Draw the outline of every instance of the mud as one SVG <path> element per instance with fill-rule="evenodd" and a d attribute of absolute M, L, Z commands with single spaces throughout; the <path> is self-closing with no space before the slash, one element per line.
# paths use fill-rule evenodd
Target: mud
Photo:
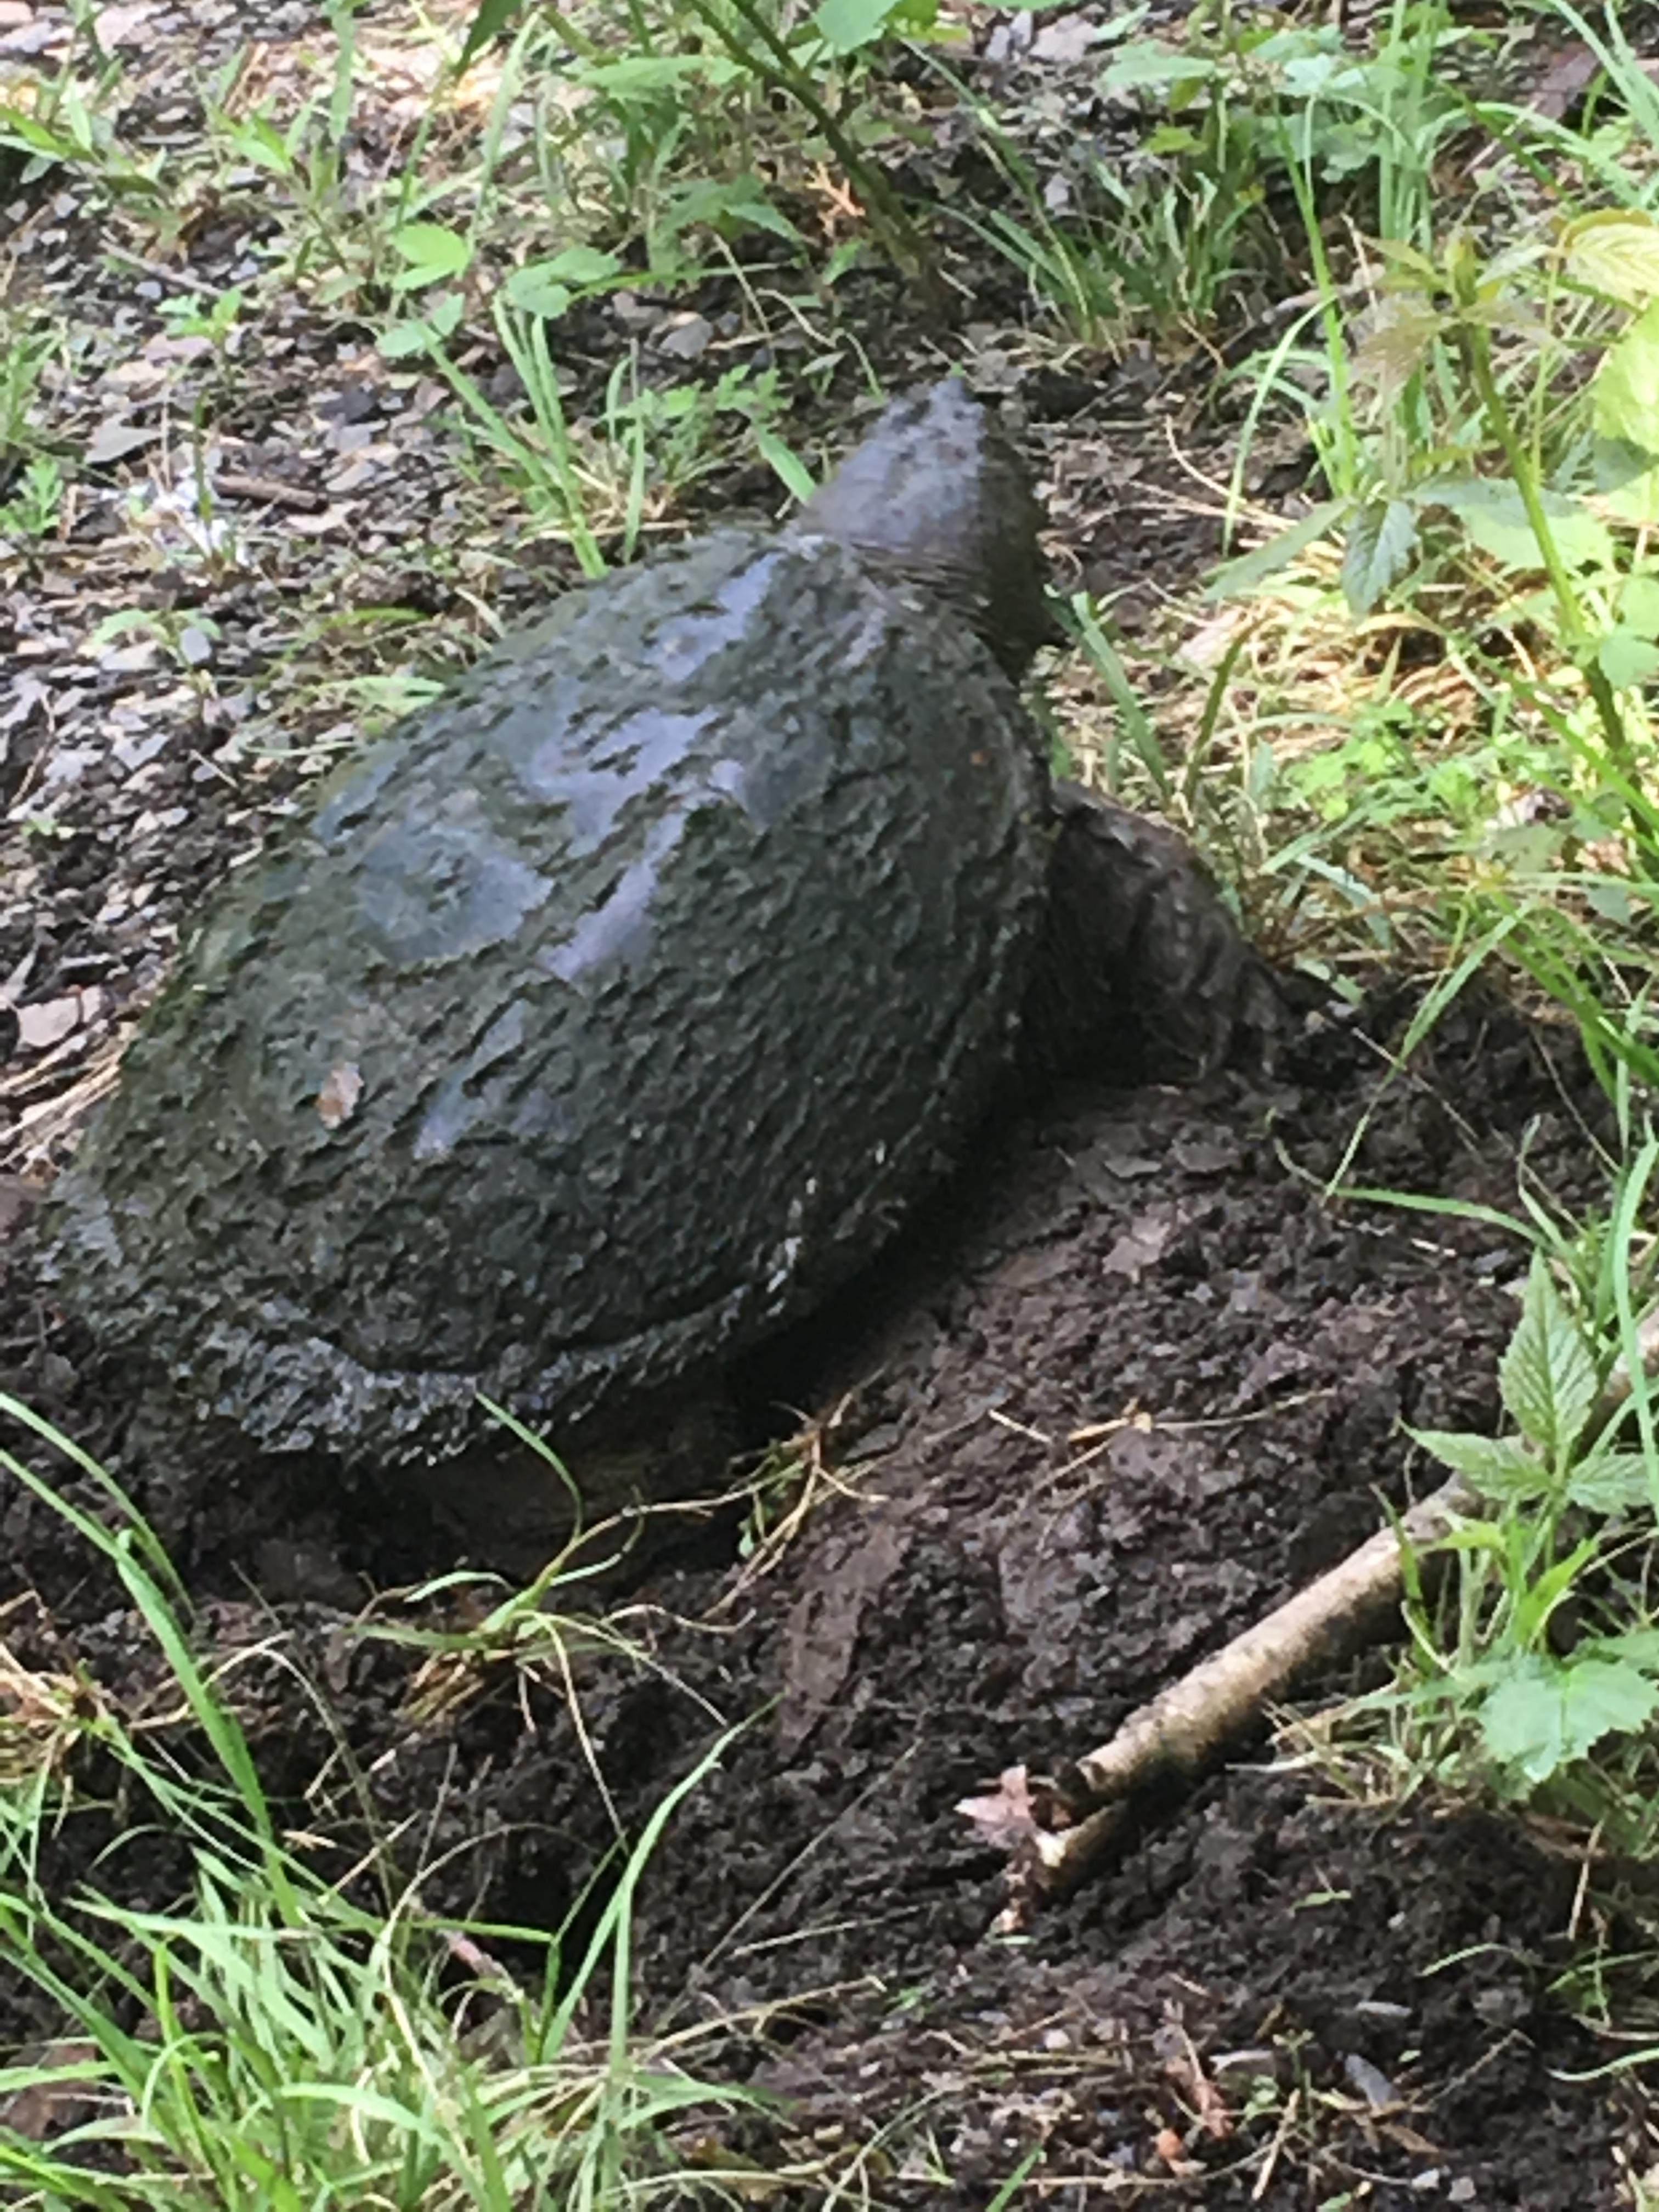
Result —
<path fill-rule="evenodd" d="M 1565 1209 L 1594 1195 L 1600 1106 L 1568 1036 L 1529 1027 L 1484 990 L 1459 1004 L 1403 1076 L 1390 1071 L 1414 998 L 1397 989 L 1349 1017 L 1316 1007 L 1273 1082 L 1121 1095 L 1075 1087 L 988 1130 L 969 1168 L 883 1268 L 744 1376 L 752 1418 L 787 1428 L 784 1405 L 816 1413 L 834 1481 L 781 1553 L 734 1560 L 729 1518 L 648 1572 L 628 1617 L 644 1657 L 584 1668 L 583 1726 L 623 1823 L 633 1832 L 732 1723 L 750 1723 L 678 1811 L 641 1895 L 641 2017 L 650 2025 L 718 2022 L 717 2067 L 794 2100 L 789 2139 L 825 2173 L 878 2136 L 860 2171 L 877 2204 L 986 2205 L 1036 2144 L 1050 2201 L 1326 2206 L 1612 2207 L 1626 2110 L 1586 2073 L 1609 2054 L 1576 2019 L 1567 1974 L 1583 1920 L 1577 1867 L 1490 1814 L 1343 1804 L 1318 1778 L 1241 1761 L 1155 1822 L 1105 1874 L 1018 1942 L 993 1940 L 1000 1863 L 954 1808 L 1015 1763 L 1048 1771 L 1103 1740 L 1133 1706 L 1338 1556 L 1432 1478 L 1400 1425 L 1489 1426 L 1525 1253 L 1492 1226 L 1333 1199 L 1325 1188 L 1365 1115 L 1351 1180 L 1510 1206 L 1521 1178 Z M 427 1901 L 530 1928 L 561 1924 L 614 1834 L 556 1684 L 497 1680 L 447 1717 L 410 1721 L 411 1659 L 351 1627 L 364 1598 L 452 1556 L 391 1494 L 331 1492 L 315 1470 L 258 1490 L 170 1486 L 134 1464 L 140 1504 L 158 1501 L 214 1643 L 279 1650 L 240 1671 L 239 1697 L 274 1792 L 346 1863 L 365 1839 L 361 1808 L 338 1779 L 337 1729 L 410 1865 L 453 1853 Z M 108 1582 L 46 1508 L 17 1493 L 5 1505 L 7 1592 L 38 1595 L 11 1619 L 14 1647 L 43 1664 L 76 1656 L 125 1706 L 151 1694 L 157 1670 Z M 99 1398 L 99 1367 L 33 1287 L 25 1236 L 5 1278 L 5 1385 L 124 1467 L 122 1409 Z M 113 1862 L 136 1896 L 161 1896 L 179 1871 L 162 1842 Z M 93 1808 L 53 1844 L 65 1884 L 109 1832 Z M 0 1990 L 0 2034 L 47 2032 L 33 2005 Z M 323 1684 L 331 1722 L 296 1685 L 290 1659 Z"/>

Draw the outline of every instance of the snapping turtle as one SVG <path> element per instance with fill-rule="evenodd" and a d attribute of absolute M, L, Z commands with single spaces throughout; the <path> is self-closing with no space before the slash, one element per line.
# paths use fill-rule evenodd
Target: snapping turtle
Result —
<path fill-rule="evenodd" d="M 228 1424 L 263 1452 L 307 1449 L 471 1485 L 493 1449 L 480 1392 L 552 1434 L 600 1505 L 666 1479 L 652 1463 L 659 1423 L 725 1361 L 810 1309 L 874 1255 L 959 1152 L 1016 1049 L 1047 1070 L 1127 1059 L 1133 1036 L 1200 1065 L 1221 1059 L 1249 998 L 1253 961 L 1195 861 L 1170 834 L 1051 781 L 1016 687 L 1050 629 L 1034 494 L 1004 432 L 951 380 L 893 404 L 828 483 L 781 532 L 728 530 L 566 597 L 541 624 L 497 646 L 437 702 L 354 757 L 215 896 L 127 1054 L 119 1083 L 47 1207 L 48 1263 L 61 1300 L 107 1346 L 164 1372 L 174 1403 Z M 610 1417 L 642 1450 L 586 1449 Z"/>

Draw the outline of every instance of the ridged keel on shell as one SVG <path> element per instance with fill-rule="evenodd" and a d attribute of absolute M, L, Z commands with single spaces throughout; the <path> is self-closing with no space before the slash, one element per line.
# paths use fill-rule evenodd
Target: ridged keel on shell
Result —
<path fill-rule="evenodd" d="M 532 1419 L 571 1419 L 620 1391 L 657 1386 L 742 1347 L 808 1309 L 878 1249 L 982 1111 L 1015 1024 L 1040 920 L 1047 844 L 1044 778 L 1034 738 L 989 653 L 830 542 L 726 535 L 584 593 L 484 660 L 447 699 L 355 760 L 215 901 L 128 1056 L 120 1088 L 59 1188 L 56 1265 L 64 1300 L 106 1340 L 161 1360 L 198 1408 L 229 1416 L 266 1449 L 323 1446 L 385 1464 L 458 1451 L 477 1432 L 480 1389 Z"/>

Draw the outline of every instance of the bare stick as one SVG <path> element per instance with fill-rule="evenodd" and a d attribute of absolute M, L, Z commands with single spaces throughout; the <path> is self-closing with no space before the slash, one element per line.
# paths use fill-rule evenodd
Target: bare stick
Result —
<path fill-rule="evenodd" d="M 1055 1832 L 1029 1826 L 1014 1849 L 1007 1872 L 1010 1903 L 997 1922 L 997 1933 L 1013 1933 L 1026 1926 L 1041 1899 L 1065 1893 L 1100 1859 L 1150 1794 L 1195 1779 L 1250 1725 L 1267 1702 L 1284 1693 L 1297 1677 L 1359 1646 L 1401 1593 L 1401 1537 L 1412 1548 L 1434 1542 L 1477 1503 L 1462 1480 L 1455 1478 L 1406 1512 L 1398 1528 L 1382 1529 L 1340 1564 L 1134 1712 L 1109 1741 L 1078 1761 L 1076 1773 L 1080 1792 L 1097 1808 L 1073 1826 Z"/>

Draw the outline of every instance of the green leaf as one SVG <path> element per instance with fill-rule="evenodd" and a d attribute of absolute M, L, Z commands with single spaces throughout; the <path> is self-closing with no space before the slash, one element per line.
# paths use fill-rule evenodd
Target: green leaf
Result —
<path fill-rule="evenodd" d="M 774 206 L 756 179 L 696 179 L 676 188 L 665 201 L 663 219 L 665 234 L 676 237 L 692 225 L 704 225 L 726 238 L 744 229 L 759 229 L 799 246 L 801 235 L 787 217 Z"/>
<path fill-rule="evenodd" d="M 456 278 L 465 272 L 472 258 L 472 246 L 465 236 L 442 225 L 416 222 L 402 226 L 392 234 L 392 246 L 411 267 L 393 279 L 394 289 L 406 289 L 416 285 Z"/>
<path fill-rule="evenodd" d="M 1626 577 L 1618 601 L 1619 627 L 1646 639 L 1659 640 L 1659 575 L 1638 570 Z"/>
<path fill-rule="evenodd" d="M 792 495 L 803 503 L 811 497 L 816 487 L 811 473 L 787 445 L 772 430 L 757 422 L 754 434 L 758 449 Z"/>
<path fill-rule="evenodd" d="M 1649 1674 L 1659 1673 L 1659 1626 L 1649 1626 L 1589 1640 L 1582 1648 L 1581 1656 L 1626 1662 Z"/>
<path fill-rule="evenodd" d="M 538 269 L 518 269 L 510 273 L 502 289 L 509 304 L 519 311 L 551 321 L 558 320 L 572 304 L 576 295 L 568 286 L 545 281 Z"/>
<path fill-rule="evenodd" d="M 1440 481 L 1426 485 L 1416 495 L 1422 503 L 1442 507 L 1457 515 L 1469 538 L 1482 550 L 1506 568 L 1522 572 L 1540 570 L 1544 562 L 1533 527 L 1519 491 L 1512 482 L 1473 478 Z M 1560 494 L 1540 492 L 1540 503 L 1553 543 L 1567 567 L 1613 567 L 1613 543 L 1606 526 L 1582 503 Z"/>
<path fill-rule="evenodd" d="M 1602 508 L 1619 520 L 1643 528 L 1659 525 L 1659 456 L 1624 441 L 1595 436 L 1591 446 L 1594 481 Z"/>
<path fill-rule="evenodd" d="M 509 25 L 522 9 L 525 0 L 479 0 L 460 55 L 459 67 L 464 72 L 485 46 L 490 43 Z"/>
<path fill-rule="evenodd" d="M 1496 1764 L 1514 1770 L 1534 1788 L 1588 1753 L 1604 1735 L 1643 1729 L 1659 1706 L 1659 1689 L 1632 1665 L 1589 1658 L 1566 1666 L 1530 1656 L 1485 1701 L 1479 1721 L 1486 1749 Z"/>
<path fill-rule="evenodd" d="M 825 44 L 836 54 L 852 53 L 877 42 L 885 32 L 897 0 L 823 0 L 810 19 Z"/>
<path fill-rule="evenodd" d="M 1604 356 L 1591 386 L 1593 428 L 1599 438 L 1625 444 L 1649 455 L 1659 453 L 1659 301 L 1655 301 L 1636 317 Z"/>
<path fill-rule="evenodd" d="M 618 255 L 583 245 L 571 245 L 547 260 L 532 265 L 551 279 L 575 285 L 599 285 L 624 273 L 625 264 Z"/>
<path fill-rule="evenodd" d="M 1572 1468 L 1567 1492 L 1570 1503 L 1597 1513 L 1617 1514 L 1649 1505 L 1655 1495 L 1655 1486 L 1645 1457 L 1639 1452 L 1609 1449 L 1595 1453 Z"/>
<path fill-rule="evenodd" d="M 1397 500 L 1370 502 L 1360 509 L 1351 524 L 1342 568 L 1343 588 L 1352 611 L 1361 617 L 1372 611 L 1383 593 L 1408 567 L 1417 548 L 1419 533 L 1415 512 L 1407 501 Z"/>
<path fill-rule="evenodd" d="M 677 90 L 687 82 L 700 80 L 717 88 L 727 84 L 740 74 L 740 66 L 728 57 L 713 53 L 634 55 L 617 61 L 587 64 L 572 74 L 574 81 L 623 100 L 630 94 Z"/>
<path fill-rule="evenodd" d="M 395 324 L 379 336 L 376 347 L 385 359 L 394 360 L 434 349 L 452 335 L 460 322 L 463 304 L 459 294 L 437 295 L 428 303 L 426 316 Z"/>
<path fill-rule="evenodd" d="M 510 272 L 502 289 L 508 302 L 518 310 L 554 321 L 564 314 L 581 290 L 600 289 L 623 274 L 624 265 L 617 257 L 586 246 L 573 246 L 550 258 L 524 265 Z"/>
<path fill-rule="evenodd" d="M 1595 659 L 1613 690 L 1633 688 L 1650 682 L 1659 672 L 1659 647 L 1620 624 L 1599 641 Z"/>
<path fill-rule="evenodd" d="M 1640 306 L 1659 296 L 1659 226 L 1650 217 L 1632 210 L 1603 210 L 1571 227 L 1566 234 L 1565 264 L 1569 275 L 1580 283 L 1623 304 Z"/>
<path fill-rule="evenodd" d="M 1588 905 L 1603 919 L 1623 929 L 1636 927 L 1637 908 L 1627 886 L 1617 878 L 1600 878 L 1587 881 L 1583 887 L 1583 895 Z"/>
<path fill-rule="evenodd" d="M 1289 565 L 1304 550 L 1328 534 L 1348 509 L 1349 502 L 1340 499 L 1326 501 L 1264 545 L 1225 564 L 1213 577 L 1205 596 L 1216 600 L 1243 594 Z"/>
<path fill-rule="evenodd" d="M 1197 56 L 1184 54 L 1150 41 L 1125 46 L 1101 74 L 1097 87 L 1105 94 L 1179 82 L 1210 82 L 1220 74 L 1218 64 Z"/>
<path fill-rule="evenodd" d="M 1482 1496 L 1498 1504 L 1528 1503 L 1550 1498 L 1555 1487 L 1550 1469 L 1518 1440 L 1492 1438 L 1468 1433 L 1407 1429 L 1407 1433 L 1422 1449 L 1465 1479 Z"/>
<path fill-rule="evenodd" d="M 1561 1300 L 1542 1255 L 1534 1254 L 1529 1270 L 1522 1319 L 1499 1365 L 1499 1386 L 1504 1402 L 1525 1437 L 1556 1463 L 1571 1451 L 1595 1403 L 1600 1386 L 1595 1365 L 1583 1336 Z"/>

